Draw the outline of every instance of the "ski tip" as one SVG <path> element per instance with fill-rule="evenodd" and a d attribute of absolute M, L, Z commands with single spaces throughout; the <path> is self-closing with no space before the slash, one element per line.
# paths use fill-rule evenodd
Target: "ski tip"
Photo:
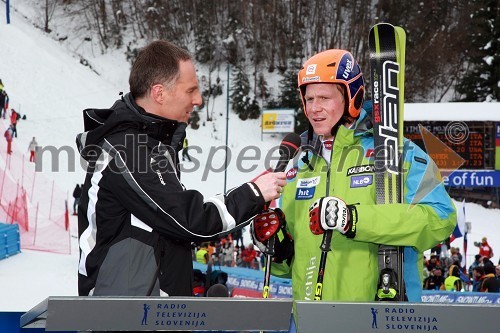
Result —
<path fill-rule="evenodd" d="M 404 28 L 397 26 L 395 26 L 395 30 L 399 38 L 406 38 L 406 33 L 404 29 Z"/>
<path fill-rule="evenodd" d="M 376 28 L 380 29 L 381 28 L 390 28 L 394 29 L 395 27 L 395 26 L 389 23 L 383 22 L 379 22 L 381 23 L 376 23 L 376 24 L 372 26 L 370 30 L 374 30 Z"/>

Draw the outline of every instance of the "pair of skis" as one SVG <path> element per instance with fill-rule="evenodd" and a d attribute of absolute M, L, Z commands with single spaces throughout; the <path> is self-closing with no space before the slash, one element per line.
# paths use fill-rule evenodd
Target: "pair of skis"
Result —
<path fill-rule="evenodd" d="M 404 198 L 403 169 L 403 132 L 404 98 L 405 46 L 406 37 L 405 32 L 401 27 L 395 27 L 389 24 L 378 24 L 371 29 L 369 37 L 370 49 L 370 70 L 371 74 L 373 110 L 372 110 L 374 138 L 376 204 L 403 203 Z M 403 277 L 403 247 L 380 245 L 379 250 L 379 281 L 375 299 L 381 301 L 405 301 L 405 291 Z"/>
<path fill-rule="evenodd" d="M 372 27 L 369 34 L 371 88 L 372 93 L 373 111 L 374 158 L 376 204 L 402 203 L 404 199 L 403 190 L 403 174 L 402 169 L 403 157 L 404 72 L 405 68 L 405 49 L 406 35 L 404 29 L 385 23 L 380 23 Z M 403 277 L 403 248 L 381 245 L 379 249 L 379 282 L 375 299 L 381 301 L 405 301 L 405 293 Z M 323 281 L 327 255 L 330 250 L 331 231 L 326 231 L 321 246 L 322 251 L 315 292 L 315 300 L 322 300 Z"/>

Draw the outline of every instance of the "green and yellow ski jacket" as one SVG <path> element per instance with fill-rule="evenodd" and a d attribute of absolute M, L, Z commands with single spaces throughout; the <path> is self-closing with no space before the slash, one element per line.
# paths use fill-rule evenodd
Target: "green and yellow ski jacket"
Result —
<path fill-rule="evenodd" d="M 404 276 L 407 295 L 410 302 L 419 302 L 422 288 L 421 273 L 422 265 L 422 252 L 436 245 L 451 234 L 456 224 L 456 209 L 441 181 L 440 173 L 435 164 L 426 153 L 408 139 L 404 142 L 404 204 L 376 204 L 373 165 L 373 154 L 374 144 L 370 118 L 364 110 L 354 127 L 349 129 L 341 125 L 334 140 L 330 164 L 320 155 L 321 142 L 304 149 L 287 172 L 287 185 L 282 196 L 281 205 L 287 220 L 287 230 L 294 240 L 294 255 L 292 259 L 280 264 L 273 263 L 271 273 L 276 276 L 292 278 L 293 296 L 295 300 L 313 300 L 321 254 L 320 246 L 323 235 L 313 235 L 309 228 L 309 207 L 317 199 L 327 196 L 337 196 L 349 204 L 356 204 L 358 219 L 355 239 L 349 239 L 337 232 L 332 236 L 331 251 L 328 255 L 323 284 L 323 301 L 374 301 L 378 280 L 378 244 L 404 246 Z M 303 144 L 308 140 L 303 134 Z"/>

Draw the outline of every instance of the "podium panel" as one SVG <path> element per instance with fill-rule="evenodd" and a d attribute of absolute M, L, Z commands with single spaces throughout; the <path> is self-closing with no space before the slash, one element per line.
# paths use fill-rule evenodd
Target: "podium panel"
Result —
<path fill-rule="evenodd" d="M 264 330 L 269 331 L 288 331 L 293 300 L 289 299 L 255 299 L 174 297 L 49 297 L 21 317 L 20 323 L 22 328 L 43 327 L 48 331 L 84 331 L 88 330 L 105 331 L 158 331 L 162 330 L 177 331 L 207 331 L 211 330 L 250 331 Z"/>
<path fill-rule="evenodd" d="M 335 331 L 344 333 L 377 332 L 375 333 L 392 332 L 475 332 L 479 329 L 482 333 L 491 332 L 499 332 L 497 319 L 500 314 L 500 306 L 493 304 L 472 305 L 458 304 L 401 303 L 384 302 L 362 303 L 297 301 L 296 304 L 298 332 L 330 333 Z"/>

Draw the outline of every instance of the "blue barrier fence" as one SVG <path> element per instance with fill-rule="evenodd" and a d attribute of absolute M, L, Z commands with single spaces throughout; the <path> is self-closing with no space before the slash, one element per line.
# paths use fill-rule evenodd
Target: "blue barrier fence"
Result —
<path fill-rule="evenodd" d="M 19 228 L 19 224 L 10 224 L 0 223 L 0 260 L 21 252 L 21 248 Z"/>
<path fill-rule="evenodd" d="M 424 290 L 422 297 L 422 302 L 427 303 L 448 303 L 471 304 L 500 304 L 500 293 L 467 292 L 436 291 L 432 291 Z"/>

